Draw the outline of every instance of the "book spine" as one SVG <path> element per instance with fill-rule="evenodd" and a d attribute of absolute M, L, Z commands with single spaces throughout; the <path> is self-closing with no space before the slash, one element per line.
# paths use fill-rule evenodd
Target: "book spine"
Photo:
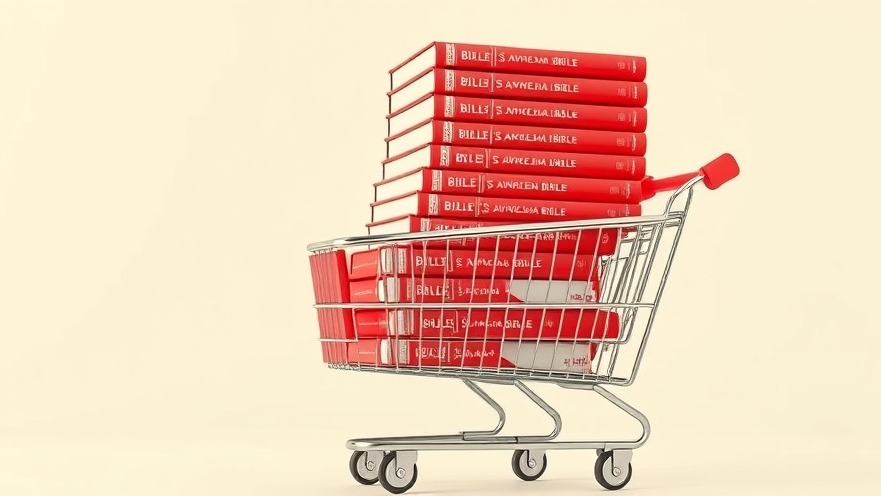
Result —
<path fill-rule="evenodd" d="M 355 252 L 352 256 L 350 280 L 392 275 L 401 276 L 468 278 L 506 278 L 573 280 L 586 280 L 597 275 L 598 267 L 593 256 L 584 254 L 509 252 L 434 249 L 411 245 L 403 245 Z"/>
<path fill-rule="evenodd" d="M 597 255 L 609 255 L 615 253 L 622 232 L 615 228 L 605 228 L 543 233 L 515 234 L 503 234 L 498 236 L 457 238 L 448 240 L 428 241 L 425 246 L 432 248 L 451 248 L 470 249 L 507 250 L 566 253 L 591 253 Z M 513 221 L 484 221 L 480 220 L 420 217 L 413 216 L 411 224 L 411 232 L 419 232 L 439 230 L 476 228 L 502 225 L 514 223 Z"/>
<path fill-rule="evenodd" d="M 467 44 L 440 42 L 436 46 L 436 63 L 437 67 L 481 70 L 499 72 L 551 75 L 632 81 L 644 81 L 646 74 L 646 61 L 645 57 L 613 54 L 603 54 L 543 49 L 510 47 L 481 44 Z"/>
<path fill-rule="evenodd" d="M 450 170 L 429 170 L 422 171 L 427 180 L 424 181 L 424 192 L 441 193 L 456 195 L 480 195 L 486 197 L 497 197 L 591 202 L 627 203 L 634 204 L 641 202 L 641 181 L 614 180 L 562 177 L 546 175 L 505 174 Z"/>
<path fill-rule="evenodd" d="M 432 123 L 432 142 L 436 144 L 457 145 L 475 147 L 502 148 L 514 148 L 518 149 L 633 156 L 644 156 L 646 152 L 646 133 L 564 128 L 551 128 L 532 126 L 500 125 L 484 123 L 471 123 L 435 120 Z M 397 138 L 393 136 L 386 140 Z"/>
<path fill-rule="evenodd" d="M 381 366 L 426 367 L 453 367 L 511 369 L 516 368 L 535 370 L 546 370 L 575 373 L 589 373 L 593 350 L 591 346 L 584 344 L 570 344 L 558 346 L 554 343 L 532 342 L 523 343 L 515 340 L 499 341 L 444 341 L 397 339 L 364 340 L 356 356 L 364 363 L 371 359 L 370 348 L 376 351 L 371 362 Z"/>
<path fill-rule="evenodd" d="M 434 118 L 438 118 L 460 122 L 489 123 L 516 125 L 615 131 L 644 132 L 647 127 L 647 111 L 644 107 L 634 108 L 566 103 L 560 103 L 453 96 L 434 96 Z"/>
<path fill-rule="evenodd" d="M 414 215 L 459 218 L 478 218 L 490 220 L 509 220 L 519 222 L 544 222 L 637 216 L 641 214 L 641 204 L 635 204 L 559 201 L 550 203 L 542 200 L 513 198 L 487 198 L 483 197 L 420 193 L 420 210 Z"/>
<path fill-rule="evenodd" d="M 469 303 L 587 303 L 596 301 L 599 290 L 599 278 L 598 274 L 589 281 L 551 281 L 516 279 L 461 279 L 438 277 L 384 277 L 351 281 L 352 303 L 359 303 Z"/>
<path fill-rule="evenodd" d="M 455 69 L 434 69 L 434 87 L 437 94 L 553 102 L 561 102 L 632 107 L 644 107 L 647 103 L 647 83 L 641 82 L 578 78 L 461 70 Z"/>
<path fill-rule="evenodd" d="M 495 173 L 548 175 L 567 177 L 577 177 L 601 179 L 640 180 L 646 176 L 646 157 L 634 156 L 562 152 L 533 150 L 457 146 L 429 144 L 428 162 L 423 166 L 435 169 L 468 170 Z M 383 161 L 383 165 L 393 162 L 401 157 L 393 157 Z"/>
<path fill-rule="evenodd" d="M 356 326 L 358 339 L 401 336 L 422 339 L 489 340 L 559 340 L 563 341 L 586 340 L 612 340 L 618 337 L 620 329 L 619 315 L 615 312 L 586 309 L 470 309 L 407 309 L 403 310 L 362 310 L 356 312 Z"/>
<path fill-rule="evenodd" d="M 323 288 L 319 277 L 320 269 L 318 266 L 319 254 L 311 254 L 309 257 L 309 262 L 312 281 L 314 301 L 316 303 L 321 303 L 323 299 Z M 319 331 L 319 338 L 324 339 L 329 337 L 327 327 L 324 318 L 324 313 L 320 309 L 316 309 L 316 316 L 318 321 Z M 322 356 L 323 363 L 331 363 L 331 349 L 328 342 L 321 342 Z"/>
<path fill-rule="evenodd" d="M 341 250 L 332 252 L 310 255 L 310 267 L 312 274 L 316 303 L 347 303 L 349 299 L 349 283 L 345 255 Z M 324 363 L 345 363 L 345 345 L 340 341 L 354 338 L 354 318 L 351 310 L 336 308 L 320 308 L 316 310 L 319 324 L 320 338 L 331 341 L 323 341 L 321 346 Z"/>

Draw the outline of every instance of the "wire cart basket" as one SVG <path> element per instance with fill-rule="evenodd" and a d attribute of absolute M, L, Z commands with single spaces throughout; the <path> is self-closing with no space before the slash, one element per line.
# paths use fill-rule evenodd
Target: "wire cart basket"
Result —
<path fill-rule="evenodd" d="M 632 452 L 646 443 L 651 430 L 647 417 L 608 390 L 608 386 L 629 386 L 635 381 L 697 183 L 714 190 L 740 173 L 733 156 L 724 153 L 694 173 L 653 181 L 655 191 L 673 191 L 662 214 L 652 215 L 339 238 L 308 245 L 323 361 L 333 369 L 455 379 L 460 380 L 499 414 L 495 429 L 446 435 L 349 439 L 351 476 L 367 486 L 379 482 L 390 493 L 399 494 L 411 489 L 417 480 L 417 452 L 427 450 L 513 450 L 512 469 L 521 480 L 532 481 L 541 477 L 547 466 L 546 450 L 596 450 L 594 474 L 599 484 L 610 491 L 623 488 L 632 478 Z M 596 393 L 642 424 L 642 434 L 634 440 L 557 441 L 563 418 L 525 383 L 532 381 Z M 499 436 L 506 419 L 505 410 L 480 387 L 478 383 L 513 385 L 553 418 L 554 430 L 546 436 Z"/>

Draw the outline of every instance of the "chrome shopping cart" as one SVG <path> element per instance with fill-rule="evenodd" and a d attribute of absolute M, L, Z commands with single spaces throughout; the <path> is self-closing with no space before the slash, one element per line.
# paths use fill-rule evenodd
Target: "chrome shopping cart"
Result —
<path fill-rule="evenodd" d="M 538 480 L 547 466 L 546 450 L 583 449 L 597 451 L 594 474 L 600 485 L 609 490 L 621 489 L 632 479 L 631 452 L 646 442 L 650 431 L 648 418 L 610 392 L 605 386 L 629 386 L 636 378 L 696 184 L 701 182 L 713 190 L 740 173 L 732 156 L 725 153 L 696 172 L 645 183 L 656 191 L 673 191 L 662 214 L 580 221 L 535 223 L 438 231 L 349 237 L 308 245 L 323 359 L 332 369 L 459 379 L 499 414 L 495 429 L 447 435 L 349 439 L 351 475 L 363 485 L 379 482 L 389 492 L 399 494 L 409 490 L 417 480 L 417 452 L 425 450 L 513 450 L 512 470 L 525 481 Z M 595 392 L 640 422 L 643 433 L 635 440 L 559 441 L 562 417 L 527 385 L 529 381 L 555 384 L 563 388 Z M 553 418 L 554 430 L 546 436 L 502 436 L 506 413 L 477 383 L 513 385 Z"/>

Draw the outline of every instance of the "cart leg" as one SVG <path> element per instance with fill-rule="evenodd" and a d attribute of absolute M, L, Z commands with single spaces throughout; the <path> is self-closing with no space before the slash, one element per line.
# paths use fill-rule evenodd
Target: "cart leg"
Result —
<path fill-rule="evenodd" d="M 628 450 L 639 447 L 645 444 L 649 437 L 651 431 L 649 422 L 646 416 L 604 388 L 597 385 L 590 388 L 635 419 L 640 423 L 643 432 L 639 438 L 635 441 L 624 444 L 622 443 L 606 443 L 604 447 L 604 451 L 626 449 Z"/>
<path fill-rule="evenodd" d="M 558 412 L 522 382 L 516 379 L 513 384 L 547 414 L 551 417 L 554 422 L 554 428 L 550 434 L 539 436 L 496 436 L 504 424 L 505 417 L 504 411 L 501 407 L 476 385 L 469 381 L 465 382 L 499 413 L 500 417 L 500 422 L 498 428 L 493 431 L 479 432 L 463 432 L 463 439 L 467 441 L 481 441 L 527 443 L 544 442 L 553 440 L 559 435 L 562 429 L 562 419 Z"/>
<path fill-rule="evenodd" d="M 554 420 L 554 428 L 551 433 L 545 436 L 517 436 L 518 442 L 524 443 L 550 441 L 558 437 L 562 429 L 562 419 L 558 412 L 522 382 L 518 380 L 514 382 L 515 386 L 528 397 Z"/>
<path fill-rule="evenodd" d="M 633 474 L 631 462 L 633 454 L 632 450 L 641 446 L 647 441 L 650 434 L 650 425 L 646 416 L 601 386 L 595 385 L 584 386 L 566 385 L 562 387 L 573 389 L 591 389 L 601 396 L 638 421 L 642 428 L 642 433 L 638 439 L 632 442 L 609 442 L 603 443 L 603 447 L 597 449 L 597 458 L 594 468 L 595 478 L 601 486 L 608 490 L 619 490 L 628 484 Z"/>
<path fill-rule="evenodd" d="M 506 419 L 506 415 L 504 409 L 481 388 L 475 383 L 469 379 L 462 379 L 465 384 L 491 407 L 495 410 L 499 417 L 497 425 L 493 430 L 487 431 L 463 431 L 461 434 L 463 439 L 472 439 L 489 436 L 493 436 L 499 433 L 505 425 Z"/>
<path fill-rule="evenodd" d="M 451 443 L 458 444 L 466 441 L 493 440 L 503 440 L 496 436 L 504 427 L 506 420 L 506 414 L 503 408 L 471 379 L 463 379 L 464 384 L 496 411 L 499 419 L 495 428 L 491 430 L 477 431 L 462 431 L 457 434 L 410 436 L 388 437 L 365 439 L 351 439 L 347 441 L 347 448 L 356 451 L 366 451 L 377 450 L 375 444 L 420 443 Z M 384 451 L 388 451 L 394 448 L 389 448 Z"/>

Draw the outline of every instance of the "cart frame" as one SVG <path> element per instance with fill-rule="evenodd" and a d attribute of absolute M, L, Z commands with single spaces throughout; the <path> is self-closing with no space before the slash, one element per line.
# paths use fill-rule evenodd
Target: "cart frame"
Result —
<path fill-rule="evenodd" d="M 443 240 L 471 237 L 547 233 L 574 230 L 635 228 L 633 250 L 625 265 L 643 256 L 645 264 L 639 279 L 631 297 L 625 302 L 618 294 L 610 301 L 578 304 L 575 308 L 645 310 L 649 314 L 640 337 L 631 332 L 610 345 L 616 348 L 632 341 L 637 350 L 633 365 L 624 373 L 616 374 L 614 359 L 607 375 L 597 372 L 574 377 L 570 374 L 544 371 L 414 367 L 377 367 L 358 365 L 328 365 L 336 369 L 455 379 L 460 380 L 499 415 L 495 428 L 479 431 L 463 431 L 455 434 L 361 438 L 347 440 L 346 446 L 352 453 L 349 466 L 352 476 L 360 483 L 370 485 L 379 481 L 386 490 L 395 494 L 406 492 L 416 483 L 418 451 L 459 450 L 513 450 L 512 468 L 516 475 L 526 481 L 537 480 L 547 467 L 546 450 L 595 450 L 597 455 L 593 474 L 600 485 L 609 490 L 621 489 L 632 479 L 632 452 L 646 443 L 652 430 L 645 415 L 609 391 L 605 386 L 627 387 L 635 381 L 680 239 L 685 219 L 692 202 L 694 186 L 702 181 L 712 190 L 737 174 L 737 165 L 727 153 L 694 174 L 678 176 L 678 188 L 669 196 L 663 214 L 575 221 L 536 223 L 440 231 L 347 237 L 307 245 L 310 253 L 370 245 Z M 562 419 L 559 413 L 527 386 L 527 382 L 551 383 L 565 389 L 594 392 L 640 423 L 643 432 L 632 440 L 557 441 L 562 428 Z M 546 435 L 513 436 L 500 434 L 506 423 L 506 412 L 478 383 L 511 385 L 523 393 L 554 421 L 554 429 Z M 654 296 L 644 300 L 645 280 L 657 261 L 656 255 L 662 255 L 660 279 Z M 316 304 L 314 308 L 387 308 L 388 304 Z M 658 246 L 663 231 L 675 230 L 670 248 L 660 253 Z M 730 177 L 716 179 L 713 164 L 724 157 Z M 433 306 L 431 304 L 394 304 L 398 308 Z M 540 308 L 555 308 L 554 304 L 541 304 Z M 494 305 L 474 304 L 483 310 Z M 470 305 L 454 304 L 455 308 L 466 308 Z M 560 304 L 555 306 L 571 308 L 573 304 Z M 648 243 L 644 252 L 642 241 Z M 733 162 L 734 174 L 729 173 Z"/>

